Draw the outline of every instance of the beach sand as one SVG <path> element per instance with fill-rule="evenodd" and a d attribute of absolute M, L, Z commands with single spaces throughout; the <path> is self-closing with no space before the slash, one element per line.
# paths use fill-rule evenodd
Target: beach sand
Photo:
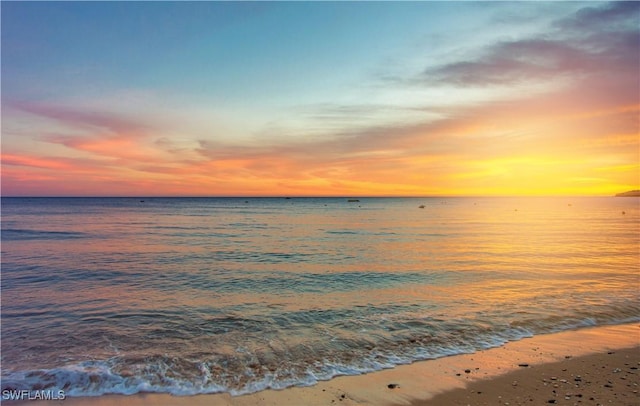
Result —
<path fill-rule="evenodd" d="M 611 351 L 579 357 L 571 357 L 559 362 L 526 367 L 520 370 L 489 380 L 476 381 L 465 388 L 446 392 L 428 400 L 411 402 L 412 406 L 453 405 L 546 405 L 550 404 L 563 405 L 578 405 L 582 404 L 628 406 L 640 405 L 640 396 L 638 392 L 638 372 L 640 357 L 640 348 L 636 347 L 630 349 Z"/>
<path fill-rule="evenodd" d="M 227 394 L 219 394 L 179 397 L 163 394 L 140 394 L 131 396 L 113 395 L 97 397 L 69 398 L 63 401 L 38 401 L 38 405 L 140 406 L 145 405 L 169 406 L 208 405 L 217 406 L 274 405 L 464 405 L 640 405 L 639 389 L 640 347 L 640 324 L 591 328 L 538 336 L 508 343 L 500 347 L 466 354 L 419 362 L 364 375 L 339 377 L 310 387 L 269 390 L 247 395 L 233 397 Z M 28 402 L 5 402 L 9 404 L 24 404 Z"/>

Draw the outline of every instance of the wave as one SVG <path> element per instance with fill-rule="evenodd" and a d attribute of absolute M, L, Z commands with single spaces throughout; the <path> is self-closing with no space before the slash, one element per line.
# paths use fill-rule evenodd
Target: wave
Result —
<path fill-rule="evenodd" d="M 640 316 L 629 316 L 622 319 L 599 320 L 595 318 L 568 319 L 554 325 L 545 325 L 544 321 L 513 324 L 497 330 L 477 325 L 462 332 L 461 326 L 445 332 L 441 327 L 430 334 L 401 335 L 400 342 L 371 344 L 365 338 L 351 342 L 337 343 L 344 351 L 311 351 L 303 345 L 295 351 L 297 358 L 282 361 L 274 354 L 268 355 L 259 352 L 252 354 L 238 347 L 236 354 L 219 355 L 196 353 L 180 356 L 137 354 L 73 363 L 54 368 L 19 371 L 3 371 L 2 390 L 63 390 L 67 396 L 98 396 L 110 394 L 130 395 L 143 392 L 166 393 L 178 396 L 219 393 L 228 393 L 235 396 L 271 389 L 282 389 L 294 386 L 308 386 L 343 375 L 358 375 L 419 361 L 466 353 L 498 347 L 510 341 L 514 341 L 540 334 L 601 325 L 614 325 L 640 321 Z M 458 322 L 454 321 L 446 323 L 451 328 Z"/>
<path fill-rule="evenodd" d="M 4 241 L 36 240 L 49 240 L 76 239 L 87 238 L 88 234 L 80 232 L 56 231 L 21 229 L 1 229 L 1 239 Z"/>

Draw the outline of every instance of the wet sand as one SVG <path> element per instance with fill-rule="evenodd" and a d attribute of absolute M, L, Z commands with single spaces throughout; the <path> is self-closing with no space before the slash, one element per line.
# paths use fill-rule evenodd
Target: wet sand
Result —
<path fill-rule="evenodd" d="M 101 406 L 184 405 L 242 406 L 255 405 L 396 405 L 428 406 L 435 405 L 539 405 L 547 404 L 576 405 L 640 405 L 638 393 L 640 358 L 640 323 L 594 328 L 538 336 L 508 343 L 498 348 L 415 363 L 364 375 L 339 377 L 311 387 L 264 391 L 248 395 L 233 397 L 227 394 L 219 394 L 179 397 L 163 394 L 141 394 L 130 396 L 114 395 L 98 397 L 68 398 L 63 401 L 39 401 L 38 405 L 97 405 Z M 4 402 L 8 404 L 25 404 L 28 402 Z"/>

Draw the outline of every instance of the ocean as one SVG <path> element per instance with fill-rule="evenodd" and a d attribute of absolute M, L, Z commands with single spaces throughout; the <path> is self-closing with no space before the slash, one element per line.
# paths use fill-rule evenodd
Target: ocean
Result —
<path fill-rule="evenodd" d="M 179 395 L 226 392 L 236 395 L 274 388 L 309 385 L 340 375 L 361 374 L 417 361 L 480 350 L 536 335 L 587 327 L 640 321 L 640 199 L 615 197 L 493 198 L 2 198 L 1 246 L 1 390 L 61 390 L 68 396 L 97 396 L 114 393 L 164 392 Z"/>

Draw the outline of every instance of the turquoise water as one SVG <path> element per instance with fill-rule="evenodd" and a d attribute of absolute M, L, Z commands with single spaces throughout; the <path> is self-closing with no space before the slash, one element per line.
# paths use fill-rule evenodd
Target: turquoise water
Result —
<path fill-rule="evenodd" d="M 68 397 L 111 393 L 166 392 L 178 395 L 221 392 L 240 394 L 271 388 L 307 385 L 339 375 L 365 373 L 414 361 L 479 350 L 533 335 L 597 325 L 617 324 L 640 320 L 640 215 L 638 198 L 358 198 L 358 202 L 335 198 L 2 198 L 2 389 L 62 389 Z"/>

